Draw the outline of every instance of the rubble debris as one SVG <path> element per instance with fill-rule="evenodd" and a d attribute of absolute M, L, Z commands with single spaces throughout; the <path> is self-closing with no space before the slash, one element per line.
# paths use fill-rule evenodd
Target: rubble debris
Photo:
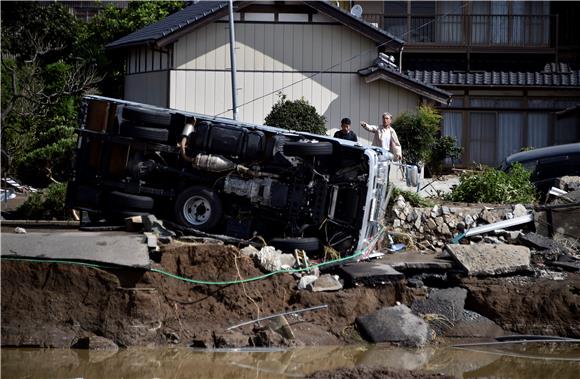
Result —
<path fill-rule="evenodd" d="M 148 232 L 144 232 L 145 237 L 147 246 L 149 250 L 157 251 L 159 250 L 157 237 L 154 233 Z"/>
<path fill-rule="evenodd" d="M 164 226 L 163 221 L 159 220 L 152 214 L 147 214 L 149 215 L 141 216 L 143 225 L 144 232 L 152 232 L 159 236 L 170 237 L 175 237 L 176 233 L 169 229 Z"/>
<path fill-rule="evenodd" d="M 342 271 L 353 285 L 363 284 L 364 285 L 371 285 L 384 284 L 393 281 L 398 281 L 404 278 L 404 275 L 387 264 L 376 262 L 360 262 L 356 263 L 350 263 L 346 264 L 341 267 Z"/>
<path fill-rule="evenodd" d="M 473 235 L 480 234 L 496 230 L 510 227 L 528 223 L 533 221 L 533 214 L 527 214 L 522 216 L 502 221 L 492 224 L 487 225 L 483 225 L 479 227 L 472 228 L 465 232 L 465 238 Z"/>
<path fill-rule="evenodd" d="M 272 246 L 265 246 L 260 250 L 256 256 L 256 258 L 260 265 L 263 269 L 269 272 L 274 272 L 279 270 L 292 268 L 296 263 L 296 258 L 291 254 L 284 254 Z"/>
<path fill-rule="evenodd" d="M 314 281 L 308 284 L 307 287 L 309 289 L 313 292 L 324 292 L 341 290 L 343 287 L 337 276 L 335 276 L 328 274 L 324 274 L 319 277 Z"/>
<path fill-rule="evenodd" d="M 445 332 L 445 337 L 458 338 L 495 338 L 504 335 L 505 331 L 493 321 L 486 317 L 476 312 L 468 310 L 463 310 L 462 316 L 458 321 L 454 323 L 453 327 Z"/>
<path fill-rule="evenodd" d="M 382 258 L 381 262 L 389 265 L 394 269 L 398 271 L 403 271 L 418 270 L 422 271 L 437 270 L 444 271 L 453 269 L 455 265 L 453 261 L 445 258 L 440 254 L 425 254 L 415 251 L 408 251 L 393 255 L 388 255 Z"/>
<path fill-rule="evenodd" d="M 309 285 L 318 279 L 318 276 L 314 275 L 306 275 L 301 277 L 299 282 L 298 285 L 298 289 L 302 290 L 307 289 Z"/>
<path fill-rule="evenodd" d="M 259 250 L 254 247 L 255 246 L 250 245 L 246 247 L 245 247 L 240 250 L 240 253 L 245 256 L 252 257 L 252 258 L 256 256 L 259 252 Z"/>
<path fill-rule="evenodd" d="M 446 249 L 449 254 L 454 257 L 469 275 L 496 275 L 510 273 L 520 271 L 526 271 L 530 269 L 530 249 L 524 246 L 509 245 L 485 244 L 466 245 L 447 245 Z"/>
<path fill-rule="evenodd" d="M 560 177 L 556 182 L 556 186 L 560 189 L 569 192 L 577 190 L 580 190 L 580 176 L 563 176 L 565 177 Z"/>
<path fill-rule="evenodd" d="M 228 329 L 226 332 L 213 332 L 213 347 L 218 349 L 229 348 L 236 348 L 250 346 L 250 338 L 242 333 L 237 331 L 233 331 Z"/>
<path fill-rule="evenodd" d="M 20 227 L 16 227 L 14 230 L 14 233 L 19 234 L 26 234 L 27 232 L 24 228 Z"/>
<path fill-rule="evenodd" d="M 560 255 L 556 261 L 548 261 L 547 264 L 554 267 L 558 267 L 563 269 L 567 271 L 576 272 L 580 271 L 580 259 L 575 257 L 564 255 Z"/>
<path fill-rule="evenodd" d="M 403 346 L 416 347 L 424 346 L 429 340 L 430 336 L 430 330 L 428 324 L 421 318 L 412 313 L 410 308 L 402 304 L 396 306 L 383 308 L 371 314 L 357 317 L 356 321 L 364 336 L 374 343 L 385 342 L 401 343 Z"/>

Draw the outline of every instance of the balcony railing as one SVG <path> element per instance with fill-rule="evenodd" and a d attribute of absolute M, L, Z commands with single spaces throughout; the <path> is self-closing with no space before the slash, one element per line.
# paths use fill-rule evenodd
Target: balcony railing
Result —
<path fill-rule="evenodd" d="M 379 27 L 408 42 L 415 44 L 459 46 L 488 46 L 519 47 L 553 47 L 556 24 L 554 15 L 537 16 L 469 15 L 405 16 L 386 16 L 379 14 L 367 14 L 362 17 L 368 22 L 377 23 Z"/>

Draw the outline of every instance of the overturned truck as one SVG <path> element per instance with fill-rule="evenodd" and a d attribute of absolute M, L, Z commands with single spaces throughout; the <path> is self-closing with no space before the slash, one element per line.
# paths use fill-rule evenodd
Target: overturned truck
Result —
<path fill-rule="evenodd" d="M 389 173 L 393 166 L 391 154 L 384 150 L 323 136 L 239 122 L 232 120 L 97 96 L 87 96 L 83 100 L 80 112 L 74 177 L 68 185 L 67 202 L 69 207 L 86 211 L 92 221 L 152 213 L 189 228 L 246 239 L 259 235 L 273 245 L 285 250 L 301 249 L 311 252 L 319 251 L 324 246 L 331 247 L 344 255 L 365 249 L 370 251 L 373 239 L 384 217 Z"/>

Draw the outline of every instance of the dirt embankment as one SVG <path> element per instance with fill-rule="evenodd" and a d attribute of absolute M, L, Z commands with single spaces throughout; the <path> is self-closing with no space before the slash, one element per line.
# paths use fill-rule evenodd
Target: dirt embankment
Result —
<path fill-rule="evenodd" d="M 140 346 L 174 344 L 213 347 L 312 345 L 334 345 L 361 341 L 354 325 L 356 317 L 399 302 L 407 304 L 425 292 L 406 286 L 405 280 L 374 288 L 356 287 L 334 292 L 315 293 L 297 290 L 297 279 L 288 274 L 276 275 L 263 280 L 228 286 L 203 285 L 188 283 L 157 273 L 124 269 L 99 269 L 74 265 L 2 261 L 2 346 L 73 347 L 86 337 L 105 337 L 119 346 Z M 506 278 L 481 280 L 465 279 L 455 283 L 469 289 L 466 307 L 492 319 L 505 329 L 521 333 L 554 334 L 580 338 L 580 275 L 570 273 L 566 281 L 526 278 L 519 280 Z M 168 248 L 162 255 L 161 263 L 155 267 L 181 276 L 210 281 L 226 281 L 263 275 L 250 258 L 241 255 L 234 246 L 197 245 Z M 289 340 L 267 329 L 249 325 L 227 332 L 226 328 L 240 322 L 275 313 L 315 306 L 327 303 L 328 309 L 286 317 L 297 339 Z"/>

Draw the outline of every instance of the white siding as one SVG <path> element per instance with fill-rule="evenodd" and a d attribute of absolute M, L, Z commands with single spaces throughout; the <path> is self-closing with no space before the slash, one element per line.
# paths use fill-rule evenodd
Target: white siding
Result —
<path fill-rule="evenodd" d="M 262 123 L 276 101 L 280 91 L 292 100 L 304 98 L 326 117 L 328 129 L 338 128 L 343 117 L 352 118 L 353 128 L 362 143 L 371 141 L 371 135 L 360 127 L 360 120 L 377 125 L 383 112 L 388 111 L 396 116 L 405 111 L 415 111 L 420 99 L 416 94 L 386 82 L 378 81 L 368 84 L 356 71 L 371 65 L 377 54 L 375 43 L 346 27 L 340 25 L 320 24 L 282 24 L 238 23 L 236 27 L 237 51 L 237 90 L 240 119 L 247 122 Z M 232 117 L 231 82 L 227 23 L 217 22 L 195 31 L 177 41 L 174 46 L 175 69 L 170 72 L 169 107 L 188 110 L 210 115 Z"/>
<path fill-rule="evenodd" d="M 168 84 L 167 81 L 168 71 L 160 71 L 158 72 L 145 73 L 129 75 L 125 77 L 125 99 L 138 102 L 164 107 L 168 107 L 167 98 L 168 92 L 167 88 Z"/>

